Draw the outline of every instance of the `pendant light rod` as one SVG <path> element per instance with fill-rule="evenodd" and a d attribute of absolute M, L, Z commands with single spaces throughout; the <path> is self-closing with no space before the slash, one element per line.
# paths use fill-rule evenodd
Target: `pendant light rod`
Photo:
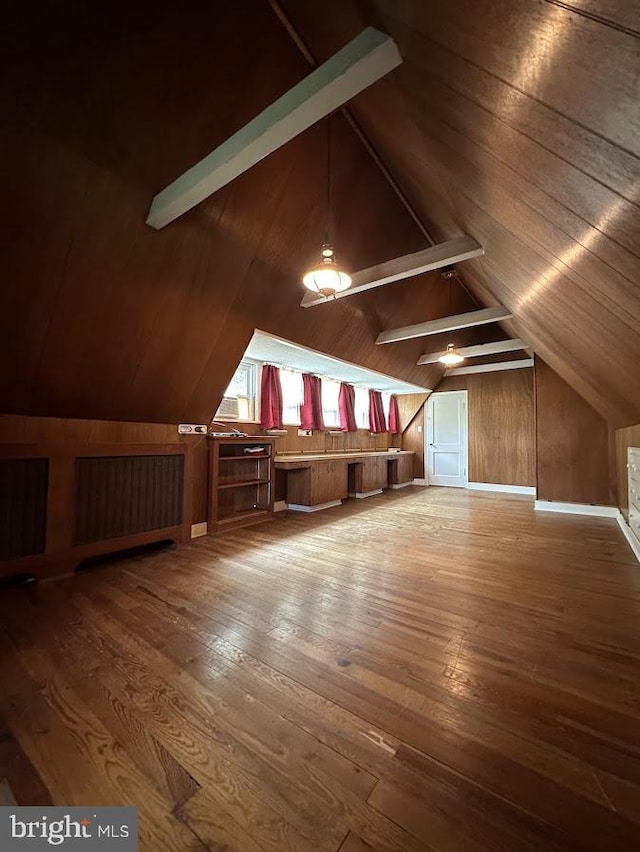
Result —
<path fill-rule="evenodd" d="M 331 244 L 330 235 L 331 194 L 331 114 L 329 114 L 326 119 L 327 123 L 327 183 L 326 206 L 325 235 L 325 245 Z"/>
<path fill-rule="evenodd" d="M 331 113 L 327 117 L 327 148 L 326 171 L 326 202 L 324 242 L 321 249 L 321 257 L 318 265 L 303 276 L 303 284 L 313 295 L 324 300 L 335 298 L 336 294 L 349 288 L 351 284 L 351 277 L 338 266 L 331 240 L 331 122 Z"/>

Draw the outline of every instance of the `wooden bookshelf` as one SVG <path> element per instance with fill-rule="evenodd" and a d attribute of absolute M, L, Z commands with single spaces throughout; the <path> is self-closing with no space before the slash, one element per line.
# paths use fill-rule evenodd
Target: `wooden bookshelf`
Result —
<path fill-rule="evenodd" d="M 272 517 L 273 509 L 274 459 L 274 438 L 248 437 L 211 437 L 209 448 L 210 474 L 210 487 L 208 531 L 214 533 L 266 520 Z M 264 452 L 255 452 L 262 447 Z"/>

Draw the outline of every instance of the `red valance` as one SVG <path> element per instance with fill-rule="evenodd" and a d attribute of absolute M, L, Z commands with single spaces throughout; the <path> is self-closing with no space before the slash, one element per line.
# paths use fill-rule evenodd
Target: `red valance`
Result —
<path fill-rule="evenodd" d="M 282 393 L 279 368 L 272 365 L 265 364 L 262 368 L 261 379 L 261 389 L 260 424 L 262 429 L 283 428 L 282 416 L 283 410 Z"/>

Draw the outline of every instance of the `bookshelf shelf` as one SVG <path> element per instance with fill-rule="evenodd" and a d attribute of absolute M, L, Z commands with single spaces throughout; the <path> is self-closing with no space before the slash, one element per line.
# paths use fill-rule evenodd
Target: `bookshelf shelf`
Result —
<path fill-rule="evenodd" d="M 213 533 L 269 519 L 273 511 L 274 451 L 274 438 L 238 437 L 210 437 L 210 489 L 208 530 Z M 262 452 L 248 453 L 244 450 L 260 448 Z"/>

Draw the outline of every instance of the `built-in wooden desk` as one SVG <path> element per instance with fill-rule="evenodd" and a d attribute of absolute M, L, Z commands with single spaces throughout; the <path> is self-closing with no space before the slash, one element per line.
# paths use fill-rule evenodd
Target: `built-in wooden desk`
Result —
<path fill-rule="evenodd" d="M 382 489 L 387 487 L 398 488 L 413 482 L 414 452 L 401 451 L 352 451 L 327 453 L 275 454 L 275 469 L 287 471 L 286 500 L 289 509 L 304 511 L 315 511 L 340 504 L 347 496 L 366 497 L 381 493 Z"/>

